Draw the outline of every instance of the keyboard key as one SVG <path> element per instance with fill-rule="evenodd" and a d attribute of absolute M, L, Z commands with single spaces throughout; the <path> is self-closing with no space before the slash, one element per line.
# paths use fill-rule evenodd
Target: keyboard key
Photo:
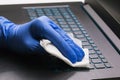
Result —
<path fill-rule="evenodd" d="M 102 54 L 99 50 L 95 52 L 97 53 L 97 54 L 102 56 Z"/>
<path fill-rule="evenodd" d="M 88 56 L 92 59 L 98 59 L 99 58 L 97 54 L 91 54 Z"/>
<path fill-rule="evenodd" d="M 76 27 L 72 28 L 73 31 L 80 31 L 80 29 Z"/>
<path fill-rule="evenodd" d="M 82 45 L 84 46 L 88 46 L 91 45 L 87 42 L 82 42 Z"/>
<path fill-rule="evenodd" d="M 83 30 L 81 31 L 85 31 L 85 29 L 83 27 L 79 29 Z"/>
<path fill-rule="evenodd" d="M 89 54 L 95 54 L 96 53 L 92 48 L 90 51 L 89 49 Z"/>
<path fill-rule="evenodd" d="M 67 32 L 71 32 L 71 29 L 69 28 L 63 28 L 63 30 Z"/>
<path fill-rule="evenodd" d="M 57 19 L 58 22 L 62 22 L 66 21 L 62 18 Z"/>
<path fill-rule="evenodd" d="M 102 55 L 100 55 L 98 56 L 102 59 L 106 58 Z"/>
<path fill-rule="evenodd" d="M 94 69 L 94 64 L 90 63 L 89 67 L 90 69 Z"/>
<path fill-rule="evenodd" d="M 67 25 L 59 25 L 63 28 L 69 28 L 69 26 Z"/>
<path fill-rule="evenodd" d="M 68 15 L 64 15 L 64 17 L 68 19 L 72 17 Z"/>
<path fill-rule="evenodd" d="M 97 51 L 99 51 L 98 47 L 92 47 Z"/>
<path fill-rule="evenodd" d="M 83 45 L 83 48 L 86 48 L 90 50 L 93 48 L 89 45 Z"/>
<path fill-rule="evenodd" d="M 36 9 L 35 9 L 37 13 L 44 13 L 42 9 L 38 8 Z"/>
<path fill-rule="evenodd" d="M 90 40 L 92 38 L 87 37 L 88 41 L 89 39 L 90 44 L 94 44 L 94 41 Z"/>
<path fill-rule="evenodd" d="M 30 9 L 32 10 L 29 10 L 29 16 L 32 17 L 37 17 L 37 14 L 33 11 L 35 10 Z"/>
<path fill-rule="evenodd" d="M 104 62 L 102 63 L 107 63 L 108 62 L 105 58 L 101 60 Z"/>
<path fill-rule="evenodd" d="M 87 42 L 87 39 L 83 37 L 82 38 L 78 38 L 83 42 Z"/>
<path fill-rule="evenodd" d="M 97 58 L 98 59 L 91 59 L 94 64 L 97 64 L 102 63 L 101 59 Z"/>
<path fill-rule="evenodd" d="M 112 67 L 109 63 L 105 63 L 105 65 L 107 68 L 111 68 Z"/>
<path fill-rule="evenodd" d="M 94 44 L 90 44 L 94 47 L 98 47 Z"/>
<path fill-rule="evenodd" d="M 34 19 L 38 17 L 32 17 L 31 15 L 30 19 L 33 20 Z"/>
<path fill-rule="evenodd" d="M 85 37 L 89 37 L 89 36 L 86 32 L 85 35 L 84 33 Z"/>
<path fill-rule="evenodd" d="M 92 37 L 86 37 L 92 45 L 94 43 L 92 39 L 90 38 Z"/>
<path fill-rule="evenodd" d="M 69 18 L 71 19 L 66 19 L 67 22 L 73 22 L 73 19 Z"/>
<path fill-rule="evenodd" d="M 83 33 L 79 31 L 74 31 L 76 32 L 72 32 L 76 35 L 79 35 Z"/>
<path fill-rule="evenodd" d="M 84 38 L 84 35 L 75 35 L 76 38 Z"/>
<path fill-rule="evenodd" d="M 87 34 L 87 32 L 85 30 L 81 32 L 83 32 L 83 34 Z"/>
<path fill-rule="evenodd" d="M 62 16 L 54 16 L 56 19 L 63 18 Z"/>
<path fill-rule="evenodd" d="M 76 23 L 74 22 L 68 22 L 69 25 L 74 25 Z"/>
<path fill-rule="evenodd" d="M 97 69 L 101 69 L 105 68 L 105 65 L 103 64 L 95 64 L 95 66 Z"/>
<path fill-rule="evenodd" d="M 64 22 L 59 22 L 60 25 L 66 25 L 68 23 Z"/>
<path fill-rule="evenodd" d="M 77 25 L 70 25 L 71 28 L 73 28 L 77 27 Z"/>

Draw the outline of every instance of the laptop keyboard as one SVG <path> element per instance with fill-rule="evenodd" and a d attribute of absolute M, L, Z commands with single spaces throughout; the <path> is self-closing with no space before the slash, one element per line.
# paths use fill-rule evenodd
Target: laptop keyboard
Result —
<path fill-rule="evenodd" d="M 44 15 L 49 17 L 50 18 L 56 23 L 65 31 L 69 33 L 72 32 L 76 38 L 77 38 L 82 41 L 82 44 L 83 48 L 88 48 L 89 50 L 90 67 L 90 69 L 102 69 L 111 68 L 111 66 L 106 59 L 102 54 L 101 52 L 95 44 L 94 42 L 84 28 L 81 24 L 77 19 L 76 17 L 70 9 L 71 8 L 67 5 L 63 5 L 65 6 L 53 6 L 43 7 L 45 6 L 41 7 L 25 7 L 26 11 L 27 10 L 29 17 L 31 20 L 39 17 Z"/>

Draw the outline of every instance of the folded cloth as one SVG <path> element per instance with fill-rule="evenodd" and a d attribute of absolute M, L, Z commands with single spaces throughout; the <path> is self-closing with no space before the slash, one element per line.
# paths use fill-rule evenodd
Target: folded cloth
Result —
<path fill-rule="evenodd" d="M 68 59 L 62 55 L 62 54 L 50 41 L 46 39 L 42 39 L 41 41 L 40 39 L 40 45 L 50 54 L 62 60 L 66 63 L 72 67 L 84 67 L 89 68 L 89 52 L 87 48 L 83 49 L 84 53 L 85 51 L 85 55 L 82 60 L 82 61 L 74 63 L 73 63 Z M 74 37 L 71 33 L 70 36 L 75 43 L 80 47 L 82 48 L 82 43 L 79 39 L 75 38 Z"/>

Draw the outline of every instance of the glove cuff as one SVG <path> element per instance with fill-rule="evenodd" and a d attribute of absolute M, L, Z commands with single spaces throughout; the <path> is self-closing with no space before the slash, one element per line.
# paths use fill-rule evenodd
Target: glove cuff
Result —
<path fill-rule="evenodd" d="M 0 48 L 6 47 L 5 46 L 5 40 L 2 27 L 0 24 Z"/>
<path fill-rule="evenodd" d="M 6 45 L 6 42 L 9 32 L 10 28 L 14 25 L 13 23 L 4 17 L 0 16 L 0 49 L 2 47 L 6 47 L 5 43 Z"/>

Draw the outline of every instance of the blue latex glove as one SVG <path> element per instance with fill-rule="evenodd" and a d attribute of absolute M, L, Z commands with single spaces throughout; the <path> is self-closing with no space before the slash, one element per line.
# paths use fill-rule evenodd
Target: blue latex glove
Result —
<path fill-rule="evenodd" d="M 68 35 L 57 25 L 51 20 L 47 17 L 46 16 L 42 16 L 27 23 L 19 25 L 15 24 L 7 19 L 3 17 L 0 17 L 0 26 L 2 33 L 3 34 L 1 38 L 3 42 L 2 43 L 6 44 L 7 47 L 17 52 L 24 53 L 44 53 L 44 49 L 40 46 L 39 41 L 40 40 L 44 38 L 49 40 L 59 49 L 62 54 L 66 57 L 73 63 L 78 62 L 76 61 L 81 61 L 84 56 L 84 54 L 83 50 L 74 43 Z"/>

